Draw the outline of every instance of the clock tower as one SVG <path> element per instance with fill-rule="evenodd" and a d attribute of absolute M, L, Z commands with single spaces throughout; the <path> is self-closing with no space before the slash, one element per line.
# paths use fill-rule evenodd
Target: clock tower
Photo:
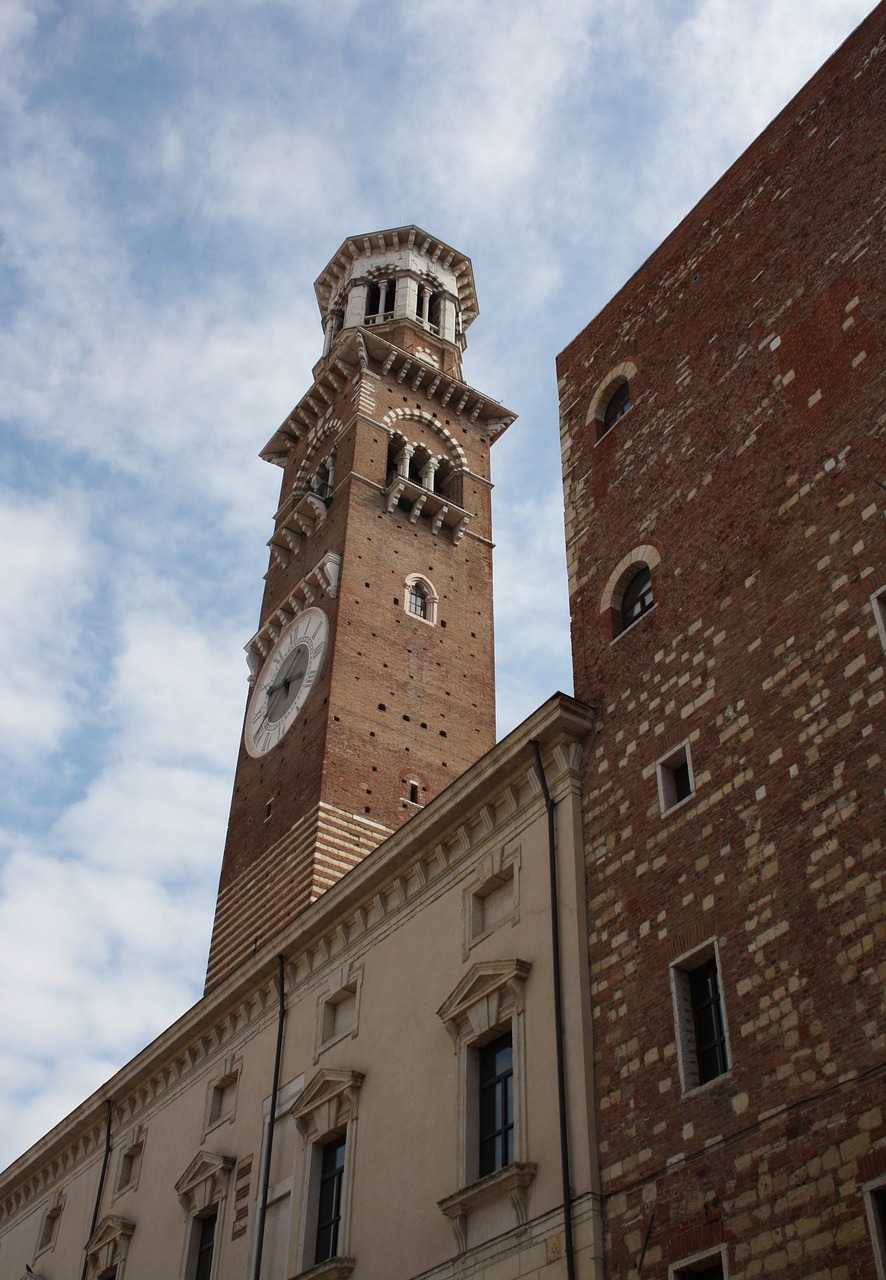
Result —
<path fill-rule="evenodd" d="M 246 647 L 250 686 L 219 888 L 206 983 L 210 989 L 495 744 L 490 447 L 516 416 L 462 381 L 465 332 L 478 312 L 470 260 L 413 225 L 346 240 L 315 283 L 325 339 L 311 386 L 266 445 L 261 456 L 283 470 L 259 626 Z"/>

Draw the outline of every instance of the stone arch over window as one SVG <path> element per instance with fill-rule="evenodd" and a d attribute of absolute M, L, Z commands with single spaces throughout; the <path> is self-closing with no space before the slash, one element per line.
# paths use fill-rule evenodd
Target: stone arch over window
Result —
<path fill-rule="evenodd" d="M 613 639 L 626 629 L 622 615 L 622 609 L 626 593 L 644 570 L 649 572 L 651 582 L 653 572 L 661 562 L 661 555 L 657 548 L 651 544 L 644 544 L 629 552 L 615 567 L 610 575 L 601 597 L 600 606 L 600 615 L 609 619 Z M 651 602 L 641 609 L 641 613 L 648 612 Z M 651 585 L 649 594 L 651 599 Z"/>
<path fill-rule="evenodd" d="M 632 361 L 625 361 L 611 368 L 601 381 L 590 402 L 585 422 L 594 428 L 596 440 L 600 440 L 630 409 L 632 400 L 630 385 L 638 370 Z"/>
<path fill-rule="evenodd" d="M 418 422 L 431 431 L 440 442 L 439 452 L 441 456 L 447 458 L 454 469 L 460 471 L 469 469 L 467 456 L 462 446 L 451 430 L 431 414 L 424 410 L 404 406 L 387 412 L 381 423 L 389 432 L 400 436 L 406 442 L 409 422 Z"/>
<path fill-rule="evenodd" d="M 406 612 L 414 617 L 436 626 L 439 599 L 438 595 L 430 581 L 422 575 L 413 573 L 407 576 L 405 583 L 404 605 Z"/>
<path fill-rule="evenodd" d="M 293 485 L 293 494 L 302 495 L 313 491 L 312 481 L 324 465 L 328 466 L 332 458 L 334 472 L 334 443 L 341 429 L 341 419 L 331 416 L 316 433 L 310 443 L 295 478 Z"/>

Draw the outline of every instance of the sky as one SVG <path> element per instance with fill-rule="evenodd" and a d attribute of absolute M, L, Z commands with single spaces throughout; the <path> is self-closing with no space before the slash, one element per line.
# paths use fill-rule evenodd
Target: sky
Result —
<path fill-rule="evenodd" d="M 282 0 L 2 0 L 0 20 L 0 1169 L 9 1164 L 200 996 L 247 684 L 243 647 L 255 630 L 281 473 L 256 455 L 307 389 L 323 340 L 312 283 L 347 236 L 415 223 L 472 258 L 481 313 L 468 332 L 464 379 L 520 416 L 493 450 L 497 691 L 501 735 L 557 689 L 572 691 L 554 359 L 873 6 L 866 0 Z"/>

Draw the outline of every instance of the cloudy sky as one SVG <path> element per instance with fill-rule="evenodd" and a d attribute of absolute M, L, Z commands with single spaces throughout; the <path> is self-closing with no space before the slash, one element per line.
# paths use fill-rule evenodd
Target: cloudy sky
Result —
<path fill-rule="evenodd" d="M 465 378 L 521 415 L 494 451 L 499 729 L 511 728 L 556 688 L 571 690 L 553 359 L 872 6 L 866 0 L 293 0 L 4 0 L 0 8 L 0 292 L 0 541 L 0 1168 L 11 1161 L 200 995 L 246 684 L 242 646 L 254 631 L 280 474 L 256 454 L 307 388 L 322 339 L 311 283 L 346 236 L 414 222 L 472 257 L 482 314 L 470 329 Z"/>

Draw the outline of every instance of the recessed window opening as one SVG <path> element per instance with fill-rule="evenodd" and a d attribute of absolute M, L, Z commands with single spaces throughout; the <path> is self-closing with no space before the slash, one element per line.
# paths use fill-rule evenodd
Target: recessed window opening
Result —
<path fill-rule="evenodd" d="M 317 1265 L 336 1256 L 342 1212 L 342 1195 L 345 1155 L 345 1137 L 343 1136 L 323 1145 L 319 1183 L 319 1196 L 314 1264 Z"/>
<path fill-rule="evenodd" d="M 672 968 L 672 976 L 678 1052 L 684 1090 L 691 1090 L 718 1078 L 730 1070 L 724 1011 L 720 987 L 719 968 L 716 944 L 712 942 L 677 962 Z"/>
<path fill-rule="evenodd" d="M 213 1213 L 199 1220 L 199 1228 L 200 1234 L 194 1280 L 210 1280 L 214 1248 L 215 1232 L 217 1221 L 217 1213 Z"/>
<path fill-rule="evenodd" d="M 513 1161 L 514 1143 L 513 1061 L 512 1036 L 510 1031 L 479 1049 L 479 1173 L 482 1177 L 501 1169 Z"/>
<path fill-rule="evenodd" d="M 657 772 L 660 808 L 663 815 L 694 795 L 695 787 L 689 745 L 686 741 L 657 762 Z"/>
<path fill-rule="evenodd" d="M 689 989 L 695 1033 L 695 1046 L 698 1065 L 699 1083 L 704 1083 L 717 1077 L 727 1070 L 726 1044 L 720 999 L 716 959 L 712 957 L 688 973 Z"/>
<path fill-rule="evenodd" d="M 417 804 L 419 799 L 419 789 L 417 784 L 413 782 L 409 786 L 409 798 L 411 803 Z"/>
<path fill-rule="evenodd" d="M 716 1254 L 698 1258 L 677 1264 L 669 1269 L 669 1280 L 726 1280 L 726 1274 L 724 1268 L 724 1261 L 722 1251 Z"/>
<path fill-rule="evenodd" d="M 622 599 L 621 612 L 621 619 L 622 631 L 631 626 L 645 613 L 652 608 L 654 601 L 650 570 L 647 565 L 643 565 L 628 584 Z"/>
<path fill-rule="evenodd" d="M 631 408 L 631 401 L 629 384 L 624 381 L 614 392 L 610 398 L 603 417 L 603 433 L 607 431 L 619 421 Z"/>

